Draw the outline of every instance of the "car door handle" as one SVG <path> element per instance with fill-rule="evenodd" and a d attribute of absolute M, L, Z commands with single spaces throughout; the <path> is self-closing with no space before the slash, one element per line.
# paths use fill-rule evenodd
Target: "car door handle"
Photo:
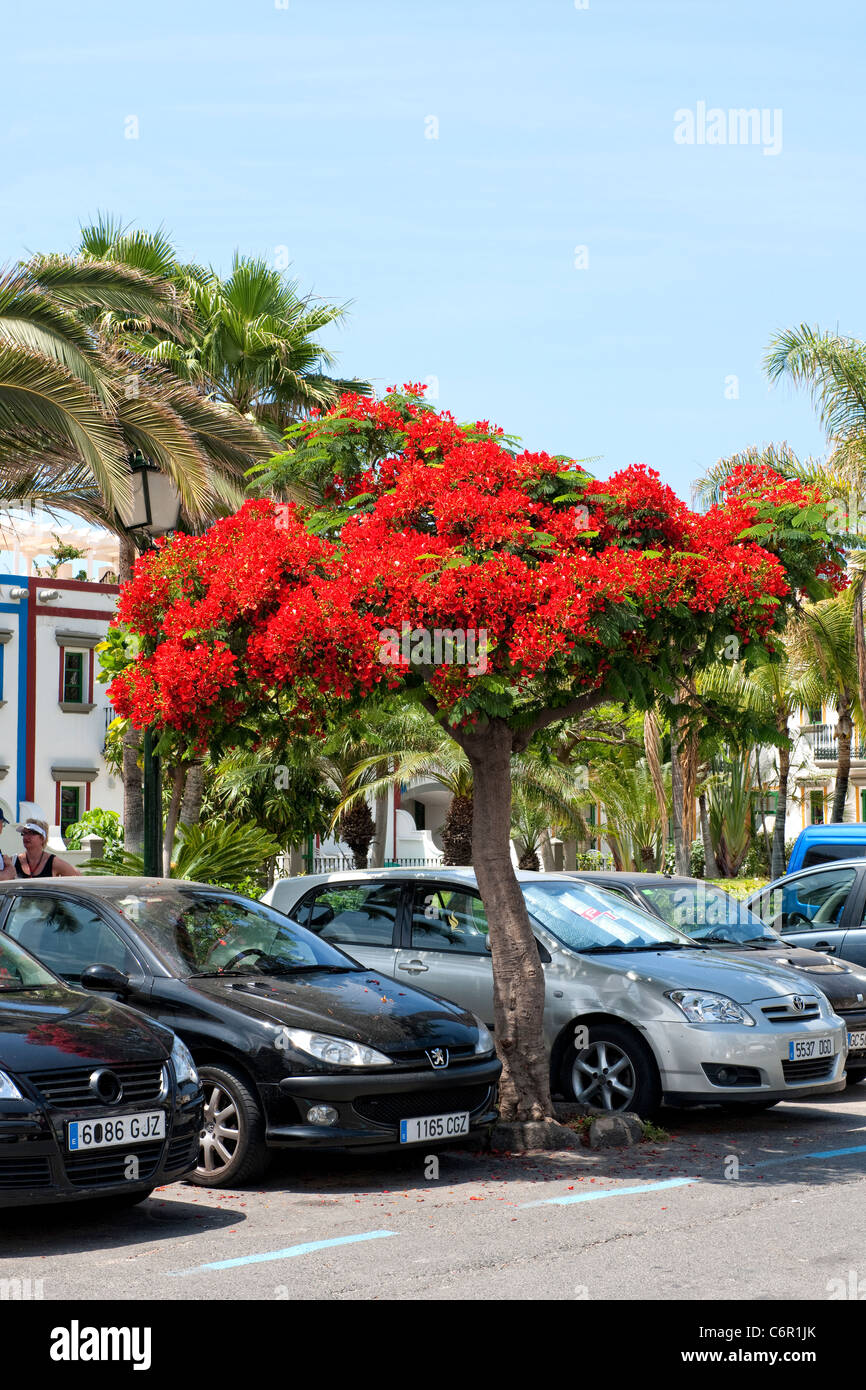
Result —
<path fill-rule="evenodd" d="M 419 973 L 427 971 L 429 967 L 417 958 L 404 963 L 398 963 L 398 968 L 409 973 Z"/>
<path fill-rule="evenodd" d="M 823 951 L 829 954 L 835 953 L 836 947 L 827 941 L 819 941 L 814 943 L 810 949 L 819 950 Z"/>

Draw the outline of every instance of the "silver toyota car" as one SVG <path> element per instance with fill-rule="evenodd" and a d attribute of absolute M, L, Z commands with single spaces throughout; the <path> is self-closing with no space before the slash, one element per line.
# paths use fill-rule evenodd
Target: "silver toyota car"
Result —
<path fill-rule="evenodd" d="M 601 889 L 565 874 L 518 872 L 546 976 L 545 1037 L 550 1051 L 552 1090 L 599 1108 L 650 1115 L 661 1104 L 746 1104 L 760 1107 L 844 1088 L 847 1030 L 820 990 L 811 990 L 801 975 L 762 963 L 751 966 L 701 945 L 670 926 Z M 278 881 L 263 899 L 376 971 L 457 1002 L 493 1025 L 493 984 L 486 915 L 472 869 L 380 869 L 305 876 Z"/>

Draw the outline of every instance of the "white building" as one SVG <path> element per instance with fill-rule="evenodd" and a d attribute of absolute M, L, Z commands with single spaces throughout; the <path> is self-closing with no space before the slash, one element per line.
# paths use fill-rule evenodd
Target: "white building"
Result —
<path fill-rule="evenodd" d="M 6 516 L 0 523 L 0 806 L 11 821 L 18 821 L 23 802 L 38 805 L 55 838 L 89 809 L 97 806 L 123 814 L 122 779 L 110 771 L 103 755 L 107 725 L 113 716 L 104 687 L 96 681 L 95 647 L 103 640 L 116 607 L 117 583 L 59 577 L 70 571 L 117 576 L 117 541 L 91 528 L 76 528 L 73 536 L 55 520 L 38 529 L 34 522 Z M 89 556 L 61 567 L 56 578 L 40 577 L 32 573 L 36 561 L 51 550 L 53 532 L 66 543 L 82 545 L 89 535 L 93 540 Z M 0 847 L 7 854 L 21 850 L 20 838 L 8 827 L 0 838 Z"/>

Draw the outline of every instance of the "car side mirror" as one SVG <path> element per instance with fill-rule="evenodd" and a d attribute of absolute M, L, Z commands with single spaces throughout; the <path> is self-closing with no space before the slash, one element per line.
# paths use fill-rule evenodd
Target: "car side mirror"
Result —
<path fill-rule="evenodd" d="M 105 963 L 93 963 L 82 972 L 80 983 L 83 988 L 98 991 L 125 992 L 129 989 L 129 977 L 113 966 Z"/>

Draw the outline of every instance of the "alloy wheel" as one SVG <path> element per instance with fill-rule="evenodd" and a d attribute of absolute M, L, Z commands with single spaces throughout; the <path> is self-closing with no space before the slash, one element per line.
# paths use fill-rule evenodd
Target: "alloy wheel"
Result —
<path fill-rule="evenodd" d="M 572 1072 L 574 1094 L 577 1101 L 612 1112 L 626 1110 L 633 1099 L 637 1086 L 637 1079 L 632 1059 L 619 1047 L 608 1040 L 591 1044 L 577 1053 L 574 1060 Z"/>
<path fill-rule="evenodd" d="M 200 1133 L 201 1148 L 197 1173 L 217 1179 L 228 1167 L 234 1158 L 241 1140 L 241 1122 L 236 1101 L 224 1086 L 215 1082 L 203 1082 L 204 1104 L 203 1127 Z"/>

